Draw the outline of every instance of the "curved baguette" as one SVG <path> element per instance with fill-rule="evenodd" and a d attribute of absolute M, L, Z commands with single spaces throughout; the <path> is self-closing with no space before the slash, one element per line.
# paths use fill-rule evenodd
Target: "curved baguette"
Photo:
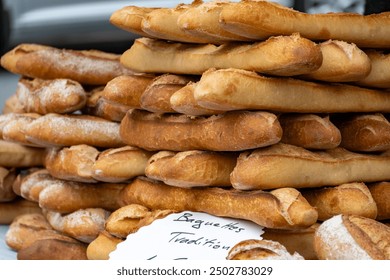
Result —
<path fill-rule="evenodd" d="M 126 187 L 126 184 L 111 184 L 107 183 L 93 184 L 56 180 L 39 192 L 39 204 L 41 208 L 61 213 L 70 213 L 80 209 L 91 208 L 102 208 L 108 211 L 113 211 L 117 209 L 121 206 L 120 201 L 120 193 L 122 189 Z"/>
<path fill-rule="evenodd" d="M 243 192 L 231 189 L 226 190 L 219 188 L 184 188 L 169 186 L 162 183 L 139 177 L 136 179 L 124 189 L 121 195 L 124 205 L 135 204 L 140 204 L 152 210 L 163 209 L 167 209 L 175 211 L 196 211 L 208 213 L 212 215 L 242 219 L 252 221 L 264 227 L 286 229 L 307 227 L 315 223 L 317 219 L 317 211 L 313 209 L 296 189 L 288 188 L 267 192 L 258 191 L 254 192 Z M 250 205 L 251 211 L 247 210 Z"/>
<path fill-rule="evenodd" d="M 192 4 L 188 5 L 184 4 L 180 4 L 173 8 L 159 8 L 151 11 L 144 16 L 141 23 L 141 27 L 142 31 L 149 35 L 146 37 L 152 37 L 166 40 L 171 41 L 175 41 L 195 43 L 207 43 L 207 39 L 192 35 L 180 29 L 177 23 L 179 16 L 185 12 L 188 8 L 199 5 L 202 1 L 195 0 Z"/>
<path fill-rule="evenodd" d="M 25 112 L 42 114 L 53 113 L 57 113 L 61 114 L 74 112 L 84 107 L 87 99 L 87 94 L 81 85 L 77 82 L 67 79 L 59 79 L 49 80 L 35 79 L 31 80 L 25 78 L 21 78 L 18 83 L 16 91 L 16 95 L 20 104 Z"/>
<path fill-rule="evenodd" d="M 271 189 L 287 187 L 298 188 L 329 186 L 334 186 L 351 182 L 370 182 L 390 180 L 390 158 L 388 154 L 378 155 L 359 154 L 348 151 L 342 148 L 337 148 L 321 152 L 311 152 L 302 148 L 286 144 L 277 144 L 272 146 L 252 151 L 247 151 L 240 154 L 235 168 L 231 174 L 231 182 L 234 188 L 242 190 Z"/>
<path fill-rule="evenodd" d="M 153 82 L 154 76 L 150 75 L 139 75 L 125 76 L 127 75 L 117 77 L 108 82 L 105 87 L 102 94 L 105 99 L 112 103 L 124 105 L 133 108 L 141 109 L 140 100 L 141 96 L 148 86 Z"/>
<path fill-rule="evenodd" d="M 123 147 L 114 149 L 110 149 L 100 152 L 93 166 L 93 173 L 92 175 L 94 179 L 105 182 L 110 182 L 114 183 L 127 181 L 137 176 L 144 175 L 148 159 L 152 156 L 152 153 L 134 147 L 128 146 Z"/>
<path fill-rule="evenodd" d="M 111 15 L 109 20 L 111 24 L 123 30 L 145 37 L 150 36 L 149 34 L 145 33 L 142 29 L 142 21 L 146 16 L 147 14 L 158 8 L 148 7 L 126 6 L 122 8 L 113 12 Z"/>
<path fill-rule="evenodd" d="M 363 260 L 382 259 L 380 260 L 390 259 L 390 253 L 388 249 L 390 242 L 390 228 L 383 224 L 371 219 L 352 215 L 338 215 L 322 223 L 316 232 L 314 239 L 314 247 L 319 259 L 344 260 Z"/>
<path fill-rule="evenodd" d="M 296 252 L 302 256 L 307 260 L 316 260 L 317 256 L 314 250 L 314 236 L 315 232 L 319 226 L 319 223 L 316 223 L 311 226 L 307 228 L 303 229 L 284 230 L 264 228 L 264 232 L 261 237 L 267 240 L 272 240 L 278 242 L 284 246 L 292 255 Z"/>
<path fill-rule="evenodd" d="M 112 213 L 108 218 L 104 229 L 112 235 L 116 237 L 125 239 L 128 235 L 137 231 L 142 227 L 151 224 L 154 220 L 162 218 L 174 212 L 170 210 L 150 210 L 143 206 L 135 204 L 131 204 L 122 207 Z"/>
<path fill-rule="evenodd" d="M 117 245 L 123 241 L 122 239 L 113 236 L 106 231 L 104 229 L 103 231 L 99 233 L 98 237 L 89 244 L 87 248 L 87 256 L 89 260 L 108 260 L 109 258 L 109 254 L 116 249 Z"/>
<path fill-rule="evenodd" d="M 334 187 L 306 190 L 300 192 L 311 205 L 317 209 L 318 213 L 318 220 L 324 221 L 340 214 L 351 215 L 356 215 L 373 219 L 376 219 L 378 211 L 377 206 L 367 186 L 363 183 L 347 183 Z"/>
<path fill-rule="evenodd" d="M 23 145 L 0 140 L 0 166 L 7 167 L 25 167 L 42 166 L 44 161 L 45 154 L 45 150 L 40 148 L 31 147 L 27 147 Z"/>
<path fill-rule="evenodd" d="M 341 134 L 337 127 L 330 121 L 329 116 L 322 117 L 314 114 L 283 114 L 278 117 L 283 131 L 281 142 L 309 149 L 329 149 L 336 148 L 341 143 Z"/>
<path fill-rule="evenodd" d="M 7 169 L 0 166 L 0 202 L 6 202 L 14 200 L 17 196 L 13 190 L 12 186 L 17 176 L 17 173 L 15 169 Z"/>
<path fill-rule="evenodd" d="M 177 20 L 177 24 L 179 28 L 183 30 L 187 33 L 199 38 L 207 39 L 207 42 L 215 44 L 221 43 L 225 43 L 231 41 L 249 41 L 250 39 L 244 37 L 237 34 L 234 34 L 222 29 L 219 23 L 219 15 L 225 5 L 230 5 L 226 2 L 211 1 L 213 2 L 209 2 L 203 3 L 197 6 L 192 6 L 186 9 L 186 11 L 179 16 Z"/>
<path fill-rule="evenodd" d="M 145 170 L 146 176 L 152 179 L 163 181 L 165 184 L 174 186 L 185 187 L 220 186 L 231 186 L 230 179 L 230 174 L 233 170 L 236 164 L 237 158 L 237 154 L 220 153 L 214 152 L 193 150 L 174 153 L 176 152 L 161 151 L 153 155 L 149 160 Z"/>
<path fill-rule="evenodd" d="M 379 88 L 390 89 L 390 66 L 389 68 L 390 62 L 390 53 L 385 53 L 387 52 L 371 49 L 365 51 L 371 61 L 371 70 L 369 74 L 363 79 L 358 81 L 357 84 L 361 86 Z"/>
<path fill-rule="evenodd" d="M 88 50 L 80 51 L 65 49 L 58 49 L 53 47 L 35 44 L 21 44 L 8 52 L 1 57 L 1 66 L 13 73 L 33 78 L 50 79 L 57 79 L 61 78 L 74 80 L 82 84 L 95 85 L 103 85 L 119 75 L 132 74 L 133 72 L 121 65 L 119 61 L 119 55 L 104 52 L 95 50 Z"/>
<path fill-rule="evenodd" d="M 175 111 L 183 114 L 192 116 L 211 115 L 220 114 L 224 111 L 212 110 L 202 107 L 198 105 L 194 97 L 194 91 L 197 83 L 193 82 L 189 82 L 188 84 L 180 89 L 173 93 L 170 99 L 170 104 L 171 108 Z"/>
<path fill-rule="evenodd" d="M 301 77 L 305 78 L 329 82 L 348 82 L 359 81 L 365 78 L 370 73 L 371 67 L 371 61 L 367 54 L 357 47 L 355 44 L 337 40 L 329 40 L 319 44 L 323 58 L 320 68 Z"/>
<path fill-rule="evenodd" d="M 152 112 L 159 113 L 172 113 L 177 112 L 171 108 L 170 99 L 173 93 L 185 86 L 186 84 L 194 79 L 190 77 L 170 74 L 163 74 L 163 75 L 156 77 L 153 81 L 145 90 L 142 94 L 140 98 L 140 104 L 141 108 Z"/>
<path fill-rule="evenodd" d="M 132 146 L 136 146 L 148 150 L 173 150 L 177 151 L 194 150 L 235 151 L 250 149 L 258 147 L 262 147 L 276 143 L 280 140 L 282 134 L 282 130 L 276 116 L 274 114 L 266 112 L 251 112 L 247 111 L 231 112 L 205 118 L 200 117 L 194 118 L 183 115 L 170 114 L 160 115 L 139 110 L 128 111 L 121 123 L 120 130 L 120 134 L 124 142 Z"/>
<path fill-rule="evenodd" d="M 95 148 L 91 146 L 81 144 L 75 146 L 60 148 L 51 148 L 47 149 L 47 153 L 45 159 L 45 164 L 44 164 L 50 175 L 56 178 L 64 180 L 92 183 L 97 182 L 93 177 L 94 169 L 93 171 L 93 166 L 100 152 Z"/>
<path fill-rule="evenodd" d="M 19 197 L 19 198 L 9 202 L 0 203 L 0 224 L 4 225 L 8 225 L 12 223 L 16 217 L 26 214 L 42 214 L 42 210 L 39 206 L 38 203 L 26 200 Z"/>
<path fill-rule="evenodd" d="M 34 143 L 45 147 L 62 146 L 69 146 L 81 144 L 85 144 L 93 146 L 110 148 L 115 147 L 119 147 L 124 145 L 119 135 L 119 124 L 114 122 L 108 121 L 104 119 L 92 116 L 82 115 L 62 115 L 51 113 L 42 116 L 31 122 L 25 130 L 27 140 Z"/>
<path fill-rule="evenodd" d="M 342 140 L 340 145 L 345 148 L 352 151 L 369 152 L 385 151 L 390 149 L 390 122 L 380 113 L 375 114 L 365 114 L 341 115 L 339 118 L 335 117 L 333 121 L 340 131 Z"/>
<path fill-rule="evenodd" d="M 230 249 L 226 258 L 228 260 L 305 260 L 300 254 L 296 253 L 290 254 L 286 248 L 283 245 L 276 241 L 266 240 L 258 240 L 252 239 L 250 240 L 245 240 L 240 242 L 235 245 Z"/>
<path fill-rule="evenodd" d="M 100 208 L 89 208 L 85 209 L 81 209 L 71 213 L 67 214 L 63 214 L 51 211 L 45 211 L 44 214 L 49 224 L 56 230 L 62 233 L 72 237 L 80 241 L 85 243 L 89 243 L 93 241 L 104 228 L 105 223 L 107 219 L 111 213 L 110 212 Z"/>
<path fill-rule="evenodd" d="M 377 206 L 378 212 L 376 219 L 379 220 L 385 220 L 390 219 L 390 182 L 376 182 L 378 183 L 369 184 L 368 187 L 375 202 Z"/>
<path fill-rule="evenodd" d="M 33 121 L 42 116 L 35 113 L 24 113 L 22 114 L 11 114 L 11 118 L 7 121 L 2 123 L 4 124 L 1 130 L 2 138 L 4 140 L 16 143 L 27 146 L 37 147 L 41 146 L 28 140 L 25 132 L 28 125 Z M 5 118 L 9 118 L 6 115 Z"/>
<path fill-rule="evenodd" d="M 42 190 L 51 185 L 59 182 L 58 180 L 52 177 L 46 169 L 36 169 L 31 171 L 27 174 L 19 174 L 17 180 L 21 181 L 17 184 L 19 189 L 17 192 L 15 189 L 15 183 L 13 187 L 16 193 L 19 193 L 19 195 L 27 200 L 35 202 L 39 202 L 39 195 Z"/>
<path fill-rule="evenodd" d="M 220 70 L 210 70 L 203 74 L 195 89 L 194 95 L 195 99 L 200 106 L 210 109 L 219 110 L 268 110 L 284 112 L 315 113 L 356 112 L 390 112 L 390 96 L 386 91 L 373 90 L 342 84 L 322 84 L 287 78 L 264 77 L 248 71 L 233 69 L 222 69 Z"/>
<path fill-rule="evenodd" d="M 123 53 L 120 59 L 121 63 L 127 67 L 137 72 L 187 74 L 199 75 L 211 68 L 238 68 L 268 74 L 282 76 L 291 76 L 309 73 L 319 68 L 322 62 L 322 54 L 319 46 L 312 42 L 295 34 L 290 36 L 283 36 L 273 37 L 263 42 L 257 42 L 252 44 L 246 43 L 229 43 L 218 46 L 209 44 L 208 45 L 202 44 L 200 45 L 168 42 L 147 38 L 136 39 L 131 48 Z"/>
<path fill-rule="evenodd" d="M 390 23 L 390 14 L 386 13 L 367 15 L 363 15 L 348 13 L 310 14 L 301 12 L 267 1 L 253 1 L 249 0 L 231 4 L 224 7 L 220 14 L 219 21 L 222 28 L 230 32 L 256 40 L 262 40 L 273 35 L 289 35 L 295 32 L 299 32 L 303 37 L 315 40 L 327 40 L 332 39 L 355 43 L 358 47 L 387 48 L 390 44 L 390 33 L 387 27 Z"/>

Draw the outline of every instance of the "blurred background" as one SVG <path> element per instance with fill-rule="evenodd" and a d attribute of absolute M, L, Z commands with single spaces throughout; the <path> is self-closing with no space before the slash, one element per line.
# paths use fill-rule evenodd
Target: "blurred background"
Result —
<path fill-rule="evenodd" d="M 77 49 L 98 49 L 119 54 L 129 48 L 136 36 L 112 26 L 108 21 L 113 12 L 125 6 L 132 5 L 150 7 L 173 7 L 180 3 L 191 3 L 193 0 L 165 0 L 161 1 L 149 0 L 136 1 L 126 0 L 0 0 L 0 55 L 21 43 L 36 43 L 50 45 L 55 47 Z M 313 13 L 342 12 L 369 13 L 389 9 L 390 0 L 331 0 L 273 0 L 281 4 L 304 12 Z M 0 111 L 3 106 L 5 99 L 12 94 L 16 87 L 17 77 L 0 68 Z"/>

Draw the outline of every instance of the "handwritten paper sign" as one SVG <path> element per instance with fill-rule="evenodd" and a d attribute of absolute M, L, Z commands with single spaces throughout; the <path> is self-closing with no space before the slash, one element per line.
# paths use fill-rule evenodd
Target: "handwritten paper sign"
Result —
<path fill-rule="evenodd" d="M 169 215 L 162 219 L 158 219 L 151 224 L 141 228 L 135 233 L 128 235 L 127 239 L 118 245 L 116 250 L 110 254 L 110 259 L 117 260 L 220 260 L 225 260 L 229 251 L 234 245 L 243 240 L 250 239 L 261 239 L 263 232 L 262 227 L 252 222 L 248 221 L 213 216 L 205 213 L 193 212 L 186 211 Z"/>

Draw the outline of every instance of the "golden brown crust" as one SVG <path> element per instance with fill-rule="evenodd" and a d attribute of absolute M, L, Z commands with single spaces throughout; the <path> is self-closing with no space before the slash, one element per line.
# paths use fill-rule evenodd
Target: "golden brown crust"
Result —
<path fill-rule="evenodd" d="M 376 218 L 378 220 L 386 220 L 390 219 L 390 182 L 376 182 L 378 183 L 369 184 L 368 186 L 372 196 L 377 206 L 378 210 L 378 214 Z"/>
<path fill-rule="evenodd" d="M 12 94 L 10 97 L 5 100 L 4 106 L 2 110 L 2 114 L 17 113 L 26 113 L 24 110 L 23 106 L 19 103 L 18 96 L 17 98 L 16 94 Z"/>
<path fill-rule="evenodd" d="M 124 205 L 135 204 L 139 204 L 153 210 L 160 209 L 167 209 L 175 211 L 197 211 L 204 212 L 214 215 L 249 220 L 266 227 L 286 229 L 308 227 L 316 222 L 317 218 L 317 213 L 315 209 L 311 207 L 297 190 L 287 188 L 269 192 L 255 191 L 257 192 L 243 192 L 231 189 L 211 188 L 184 188 L 169 186 L 162 183 L 139 177 L 136 179 L 124 189 L 121 195 Z"/>
<path fill-rule="evenodd" d="M 191 117 L 183 115 L 171 114 L 159 115 L 139 110 L 128 111 L 121 123 L 120 134 L 124 142 L 132 146 L 136 146 L 148 150 L 174 150 L 178 151 L 191 150 L 237 151 L 270 145 L 276 143 L 280 140 L 282 132 L 279 122 L 274 114 L 266 112 L 251 112 L 247 111 L 237 112 L 229 112 L 224 114 L 208 117 Z"/>
<path fill-rule="evenodd" d="M 19 144 L 6 141 L 0 140 L 0 166 L 7 167 L 27 167 L 42 166 L 43 164 L 45 154 L 45 150 L 40 148 L 30 147 Z"/>
<path fill-rule="evenodd" d="M 387 154 L 378 155 L 362 154 L 354 153 L 341 148 L 337 148 L 321 152 L 314 152 L 298 147 L 280 143 L 269 147 L 241 153 L 238 159 L 237 164 L 231 175 L 231 182 L 234 187 L 241 190 L 270 189 L 285 187 L 302 188 L 311 187 L 334 186 L 350 182 L 372 182 L 389 180 L 390 168 L 389 162 L 390 158 Z"/>
<path fill-rule="evenodd" d="M 17 171 L 14 169 L 7 169 L 0 166 L 0 202 L 6 202 L 14 200 L 17 196 L 13 190 L 12 186 L 17 176 Z"/>
<path fill-rule="evenodd" d="M 21 44 L 16 47 L 1 57 L 1 65 L 6 69 L 11 72 L 33 78 L 50 79 L 55 79 L 62 78 L 74 80 L 82 84 L 103 85 L 119 75 L 134 73 L 124 67 L 119 62 L 119 56 L 114 54 L 93 50 L 88 50 L 80 51 L 65 49 L 58 49 L 53 47 L 35 44 Z"/>
<path fill-rule="evenodd" d="M 38 203 L 26 200 L 19 197 L 19 198 L 9 202 L 0 203 L 0 224 L 3 224 L 8 225 L 12 223 L 15 218 L 21 215 L 28 214 L 42 214 L 42 211 L 38 204 Z"/>
<path fill-rule="evenodd" d="M 389 69 L 390 61 L 390 54 L 379 50 L 371 49 L 365 51 L 369 58 L 371 62 L 371 70 L 369 74 L 363 79 L 357 82 L 358 85 L 367 87 L 382 88 L 386 89 L 390 88 L 390 67 Z"/>
<path fill-rule="evenodd" d="M 279 121 L 282 127 L 283 131 L 281 142 L 309 149 L 330 149 L 335 148 L 341 143 L 341 134 L 337 127 L 330 121 L 329 116 L 321 116 L 313 114 L 283 114 L 279 117 Z"/>
<path fill-rule="evenodd" d="M 109 254 L 116 249 L 116 246 L 124 240 L 121 239 L 113 236 L 106 231 L 102 231 L 95 240 L 94 240 L 88 245 L 87 250 L 87 256 L 89 260 L 108 260 L 109 258 Z"/>
<path fill-rule="evenodd" d="M 0 134 L 2 135 L 2 139 L 12 142 L 27 146 L 38 147 L 40 146 L 28 140 L 26 136 L 26 130 L 30 123 L 40 117 L 41 115 L 34 113 L 30 113 L 16 114 L 12 113 L 7 115 L 0 115 L 1 130 Z"/>

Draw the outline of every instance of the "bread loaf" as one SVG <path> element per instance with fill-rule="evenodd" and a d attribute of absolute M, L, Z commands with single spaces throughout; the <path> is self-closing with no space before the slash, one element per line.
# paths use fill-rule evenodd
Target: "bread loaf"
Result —
<path fill-rule="evenodd" d="M 369 184 L 368 186 L 372 196 L 377 206 L 378 212 L 376 219 L 379 220 L 386 220 L 390 219 L 390 182 L 375 182 L 377 183 Z"/>
<path fill-rule="evenodd" d="M 87 258 L 90 260 L 108 260 L 109 258 L 109 254 L 116 249 L 116 246 L 124 240 L 121 239 L 113 236 L 106 231 L 105 230 L 101 232 L 100 232 L 97 238 L 90 243 L 87 248 Z"/>
<path fill-rule="evenodd" d="M 44 149 L 32 147 L 28 147 L 23 145 L 6 141 L 0 140 L 0 166 L 7 167 L 27 167 L 42 166 L 44 161 L 45 153 Z"/>
<path fill-rule="evenodd" d="M 25 174 L 19 174 L 17 180 L 19 183 L 13 185 L 14 191 L 27 200 L 37 202 L 39 202 L 39 195 L 42 190 L 51 185 L 58 183 L 58 180 L 52 177 L 49 173 L 47 169 L 35 169 Z M 16 185 L 18 188 L 18 190 L 15 190 Z"/>
<path fill-rule="evenodd" d="M 246 111 L 234 112 L 208 117 L 191 117 L 183 115 L 171 114 L 159 115 L 140 110 L 134 110 L 128 112 L 121 123 L 120 130 L 120 134 L 123 141 L 130 146 L 136 146 L 148 150 L 173 150 L 178 151 L 193 150 L 236 151 L 249 149 L 271 145 L 278 142 L 281 138 L 282 130 L 276 116 L 272 113 L 257 111 L 259 112 L 252 112 Z"/>
<path fill-rule="evenodd" d="M 0 202 L 5 202 L 14 200 L 16 198 L 16 194 L 14 192 L 12 188 L 13 183 L 16 179 L 17 173 L 15 169 L 8 169 L 1 167 L 0 168 Z"/>
<path fill-rule="evenodd" d="M 30 141 L 26 136 L 26 130 L 29 124 L 34 120 L 42 116 L 35 113 L 24 113 L 22 114 L 10 114 L 10 116 L 5 115 L 5 118 L 9 120 L 5 122 L 2 128 L 1 134 L 3 139 L 7 141 L 17 143 L 26 146 L 39 147 L 39 145 Z M 1 118 L 4 115 L 0 115 Z"/>
<path fill-rule="evenodd" d="M 212 215 L 242 219 L 252 221 L 262 226 L 273 228 L 287 229 L 308 227 L 317 221 L 317 211 L 312 207 L 308 203 L 296 189 L 288 188 L 281 189 L 270 192 L 254 191 L 256 192 L 243 192 L 231 189 L 211 188 L 183 188 L 170 186 L 140 177 L 136 179 L 123 190 L 121 197 L 125 205 L 134 204 L 140 204 L 152 210 L 163 209 L 178 211 L 194 211 L 205 212 Z"/>
<path fill-rule="evenodd" d="M 24 110 L 23 106 L 19 103 L 18 96 L 17 98 L 16 94 L 12 94 L 10 97 L 5 100 L 4 106 L 2 109 L 2 114 L 19 113 L 26 113 Z"/>
<path fill-rule="evenodd" d="M 0 205 L 0 224 L 4 225 L 8 225 L 12 223 L 13 220 L 17 217 L 21 215 L 28 214 L 42 214 L 42 211 L 38 204 L 39 203 L 29 201 L 19 197 L 9 202 L 1 202 Z"/>
<path fill-rule="evenodd" d="M 372 90 L 344 84 L 323 84 L 310 82 L 289 78 L 264 77 L 248 71 L 233 69 L 222 69 L 220 70 L 210 70 L 203 74 L 195 89 L 194 96 L 198 104 L 203 107 L 216 110 L 268 110 L 284 112 L 313 113 L 360 112 L 390 112 L 390 96 L 387 92 L 378 90 Z"/>
<path fill-rule="evenodd" d="M 352 215 L 338 215 L 321 224 L 315 234 L 314 241 L 314 247 L 319 259 L 343 260 L 370 260 L 374 259 L 389 260 L 390 258 L 389 246 L 390 240 L 390 228 L 383 224 L 371 219 Z"/>
<path fill-rule="evenodd" d="M 187 74 L 200 75 L 207 70 L 211 68 L 236 68 L 258 72 L 272 75 L 285 76 L 291 76 L 309 73 L 319 68 L 322 62 L 322 54 L 320 48 L 313 42 L 296 34 L 289 36 L 283 36 L 273 37 L 263 42 L 257 42 L 252 44 L 244 43 L 229 43 L 221 45 L 191 44 L 177 43 L 169 42 L 147 38 L 137 38 L 131 48 L 123 53 L 120 60 L 123 65 L 137 72 Z"/>
<path fill-rule="evenodd" d="M 321 152 L 311 152 L 303 148 L 281 143 L 272 146 L 252 151 L 248 151 L 242 152 L 238 158 L 236 167 L 231 174 L 231 182 L 234 188 L 246 190 L 264 189 L 262 190 L 287 187 L 298 188 L 329 186 L 334 186 L 351 182 L 371 182 L 388 180 L 390 173 L 390 167 L 389 162 L 390 158 L 388 154 L 374 155 L 353 153 L 342 148 L 337 148 Z"/>
<path fill-rule="evenodd" d="M 378 50 L 374 49 L 370 49 L 365 51 L 369 58 L 371 62 L 371 70 L 367 76 L 361 80 L 356 83 L 361 86 L 368 87 L 380 88 L 389 89 L 390 87 L 390 77 L 389 70 L 390 58 L 390 54 L 383 51 Z"/>

